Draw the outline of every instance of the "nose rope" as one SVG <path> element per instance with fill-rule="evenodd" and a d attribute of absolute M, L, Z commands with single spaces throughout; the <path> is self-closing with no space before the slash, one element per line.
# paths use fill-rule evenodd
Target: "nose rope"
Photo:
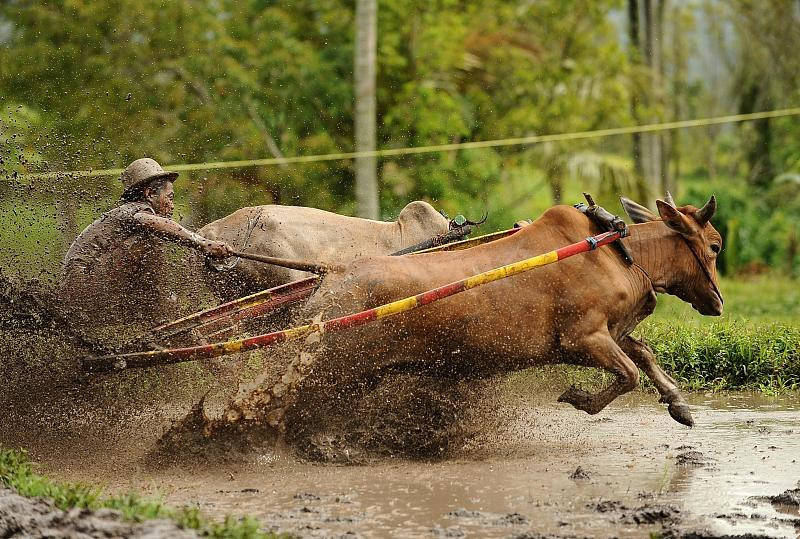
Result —
<path fill-rule="evenodd" d="M 638 262 L 639 258 L 637 254 L 637 258 L 632 258 L 632 265 L 639 269 L 644 275 L 648 281 L 651 287 L 651 291 L 655 294 L 655 287 L 653 283 L 653 280 L 648 271 Z M 648 244 L 648 248 L 650 247 Z"/>
<path fill-rule="evenodd" d="M 679 235 L 683 240 L 690 251 L 693 255 L 698 264 L 703 271 L 712 287 L 715 293 L 718 297 L 721 303 L 724 304 L 724 301 L 722 295 L 714 281 L 710 273 L 706 267 L 702 262 L 699 256 L 694 249 L 687 239 L 683 235 Z"/>
<path fill-rule="evenodd" d="M 710 274 L 710 273 L 702 262 L 692 246 L 683 235 L 679 234 L 703 271 L 717 296 L 722 304 L 724 304 L 724 300 L 721 293 Z M 652 279 L 648 272 L 635 259 L 632 264 L 639 269 L 646 277 L 650 283 L 652 289 L 655 290 Z"/>

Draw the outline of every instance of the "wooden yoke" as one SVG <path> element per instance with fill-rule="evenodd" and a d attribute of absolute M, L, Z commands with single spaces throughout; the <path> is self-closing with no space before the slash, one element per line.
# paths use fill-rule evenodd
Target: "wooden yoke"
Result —
<path fill-rule="evenodd" d="M 587 201 L 588 205 L 581 203 L 573 206 L 584 214 L 604 231 L 615 231 L 620 233 L 620 238 L 613 242 L 613 246 L 621 256 L 627 265 L 633 265 L 633 258 L 631 253 L 627 247 L 620 240 L 628 235 L 628 231 L 627 226 L 623 219 L 610 213 L 602 207 L 596 204 L 592 196 L 588 193 L 584 192 L 583 194 Z"/>

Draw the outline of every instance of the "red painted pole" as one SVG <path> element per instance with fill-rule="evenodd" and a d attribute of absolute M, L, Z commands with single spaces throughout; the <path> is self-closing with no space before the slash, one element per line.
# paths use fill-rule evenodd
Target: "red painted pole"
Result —
<path fill-rule="evenodd" d="M 193 347 L 132 353 L 84 359 L 83 368 L 89 372 L 101 372 L 133 368 L 140 368 L 215 357 L 262 348 L 280 342 L 300 339 L 314 332 L 327 332 L 336 331 L 364 324 L 377 319 L 398 314 L 439 300 L 484 284 L 505 278 L 585 252 L 604 246 L 620 238 L 620 231 L 610 231 L 588 238 L 556 250 L 497 268 L 406 298 L 360 312 L 326 321 L 242 339 Z"/>

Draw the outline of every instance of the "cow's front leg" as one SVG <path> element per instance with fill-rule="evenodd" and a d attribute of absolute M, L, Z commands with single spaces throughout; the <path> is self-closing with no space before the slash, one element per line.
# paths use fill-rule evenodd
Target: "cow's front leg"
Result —
<path fill-rule="evenodd" d="M 632 337 L 628 336 L 621 341 L 620 345 L 637 366 L 643 370 L 652 381 L 661 396 L 660 402 L 668 404 L 668 411 L 673 418 L 680 423 L 691 427 L 694 423 L 688 405 L 679 391 L 676 382 L 659 367 L 651 349 L 643 342 Z"/>
<path fill-rule="evenodd" d="M 617 377 L 606 389 L 594 394 L 573 387 L 567 390 L 559 397 L 558 401 L 572 404 L 575 408 L 585 411 L 590 414 L 595 414 L 599 412 L 619 395 L 626 393 L 637 387 L 639 380 L 639 372 L 636 366 L 607 332 L 597 332 L 564 346 L 570 354 L 574 357 L 577 363 L 604 369 L 613 373 Z"/>

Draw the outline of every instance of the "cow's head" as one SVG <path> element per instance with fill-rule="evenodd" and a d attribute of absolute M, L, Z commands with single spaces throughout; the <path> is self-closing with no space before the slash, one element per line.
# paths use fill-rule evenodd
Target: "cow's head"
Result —
<path fill-rule="evenodd" d="M 421 241 L 432 236 L 446 233 L 449 229 L 449 220 L 427 202 L 418 200 L 408 203 L 400 212 L 397 218 L 397 222 L 401 225 L 410 238 L 416 238 Z"/>
<path fill-rule="evenodd" d="M 679 278 L 668 287 L 667 291 L 690 303 L 700 314 L 717 316 L 721 314 L 723 309 L 723 299 L 720 291 L 716 267 L 717 257 L 722 247 L 722 238 L 718 231 L 711 225 L 710 220 L 716 210 L 716 199 L 713 195 L 703 207 L 699 209 L 690 205 L 676 207 L 669 192 L 664 200 L 656 200 L 659 216 L 654 215 L 650 210 L 623 197 L 622 206 L 635 223 L 660 220 L 672 231 L 683 237 L 683 250 L 679 247 L 674 253 L 661 253 L 665 258 L 662 263 L 674 265 L 673 271 Z"/>

